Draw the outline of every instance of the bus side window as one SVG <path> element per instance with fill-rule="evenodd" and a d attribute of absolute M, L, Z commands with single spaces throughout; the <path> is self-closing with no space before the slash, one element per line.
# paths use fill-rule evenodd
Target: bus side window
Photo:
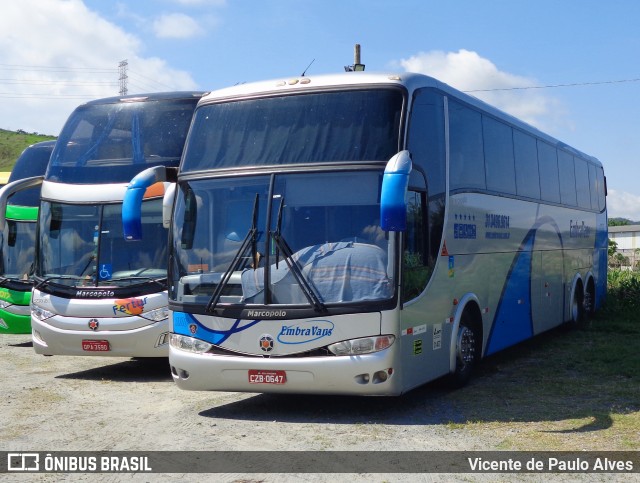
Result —
<path fill-rule="evenodd" d="M 402 301 L 406 302 L 419 296 L 426 287 L 433 269 L 429 265 L 427 213 L 427 191 L 417 191 L 409 190 L 407 194 L 407 226 L 404 236 L 402 287 Z"/>
<path fill-rule="evenodd" d="M 443 231 L 446 187 L 445 136 L 444 112 L 445 100 L 442 94 L 430 88 L 416 90 L 412 104 L 407 145 L 412 157 L 413 169 L 409 179 L 407 229 L 404 235 L 405 243 L 403 254 L 402 293 L 403 302 L 417 297 L 426 287 L 438 257 Z"/>

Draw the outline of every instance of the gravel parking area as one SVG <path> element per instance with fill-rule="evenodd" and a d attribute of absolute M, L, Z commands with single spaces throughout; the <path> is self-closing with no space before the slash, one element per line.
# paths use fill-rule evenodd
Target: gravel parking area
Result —
<path fill-rule="evenodd" d="M 118 359 L 102 357 L 39 356 L 34 353 L 29 336 L 0 335 L 0 359 L 2 366 L 2 391 L 3 409 L 0 413 L 0 449 L 7 451 L 250 451 L 321 451 L 338 450 L 361 451 L 441 451 L 445 450 L 478 451 L 499 450 L 505 435 L 500 431 L 472 431 L 451 422 L 467 420 L 447 401 L 450 390 L 440 383 L 435 382 L 399 398 L 375 398 L 300 396 L 180 391 L 173 383 L 166 359 Z M 336 475 L 268 475 L 216 474 L 215 481 L 331 481 L 348 479 L 358 481 L 443 481 L 435 475 Z M 119 475 L 111 474 L 77 475 L 69 475 L 74 481 L 151 481 L 180 479 L 178 474 Z M 536 481 L 535 475 L 449 475 L 444 478 L 449 481 Z M 57 481 L 60 475 L 14 475 L 44 481 Z M 611 481 L 611 475 L 588 475 L 590 481 Z M 559 480 L 572 481 L 576 476 L 564 475 Z"/>

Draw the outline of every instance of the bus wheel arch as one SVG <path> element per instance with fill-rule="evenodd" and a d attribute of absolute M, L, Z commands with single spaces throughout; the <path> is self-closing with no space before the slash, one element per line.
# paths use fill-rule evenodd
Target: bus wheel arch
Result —
<path fill-rule="evenodd" d="M 450 370 L 449 379 L 452 387 L 461 387 L 465 385 L 473 374 L 482 355 L 483 341 L 482 316 L 477 297 L 471 293 L 463 297 L 460 302 L 454 318 L 454 323 L 452 331 L 450 353 Z"/>

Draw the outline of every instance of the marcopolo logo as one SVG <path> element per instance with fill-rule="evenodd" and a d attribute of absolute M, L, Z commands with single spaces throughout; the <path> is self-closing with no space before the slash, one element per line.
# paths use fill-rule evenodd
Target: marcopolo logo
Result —
<path fill-rule="evenodd" d="M 301 344 L 317 340 L 323 338 L 332 336 L 334 325 L 331 321 L 325 320 L 314 320 L 299 323 L 287 326 L 283 325 L 277 337 L 278 342 L 285 344 Z"/>
<path fill-rule="evenodd" d="M 79 298 L 109 298 L 115 296 L 115 292 L 107 290 L 77 290 L 75 296 Z"/>
<path fill-rule="evenodd" d="M 138 315 L 142 313 L 147 302 L 147 297 L 142 298 L 138 298 L 120 299 L 115 300 L 113 307 L 113 311 L 114 315 L 122 314 L 133 315 Z"/>
<path fill-rule="evenodd" d="M 285 310 L 252 310 L 250 309 L 246 311 L 246 318 L 259 318 L 263 319 L 268 318 L 282 318 L 286 317 L 287 313 Z"/>

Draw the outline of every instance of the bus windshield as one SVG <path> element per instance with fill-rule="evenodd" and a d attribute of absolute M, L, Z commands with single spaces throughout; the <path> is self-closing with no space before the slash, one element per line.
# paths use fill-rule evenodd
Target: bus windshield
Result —
<path fill-rule="evenodd" d="M 178 166 L 182 150 L 197 98 L 171 100 L 82 105 L 73 112 L 64 127 L 52 155 L 45 180 L 64 183 L 93 184 L 97 182 L 127 182 L 144 169 L 158 165 Z"/>
<path fill-rule="evenodd" d="M 393 295 L 393 268 L 389 237 L 380 228 L 379 194 L 381 171 L 348 171 L 339 173 L 285 174 L 238 178 L 199 180 L 181 183 L 177 200 L 173 237 L 173 248 L 176 254 L 172 298 L 181 303 L 206 304 L 209 308 L 218 304 L 277 304 L 310 305 L 358 302 L 387 299 Z M 225 286 L 217 288 L 222 280 Z"/>
<path fill-rule="evenodd" d="M 77 205 L 43 201 L 40 210 L 40 260 L 36 270 L 36 276 L 54 283 L 73 287 L 128 286 L 166 278 L 167 250 L 166 241 L 167 231 L 161 223 L 162 200 L 157 198 L 142 203 L 142 222 L 145 235 L 144 240 L 137 242 L 125 242 L 122 233 L 122 204 L 86 205 Z"/>
<path fill-rule="evenodd" d="M 234 101 L 201 106 L 196 110 L 192 131 L 181 168 L 182 173 L 200 170 L 251 166 L 338 162 L 343 161 L 386 161 L 399 150 L 399 137 L 403 97 L 402 90 L 389 88 L 316 93 Z"/>
<path fill-rule="evenodd" d="M 198 304 L 210 310 L 216 306 L 228 304 L 251 305 L 289 304 L 302 306 L 375 301 L 390 299 L 394 294 L 394 273 L 391 236 L 380 229 L 379 195 L 382 172 L 372 170 L 334 172 L 292 173 L 261 176 L 206 179 L 180 182 L 178 190 L 172 238 L 174 256 L 170 297 L 177 302 Z"/>

